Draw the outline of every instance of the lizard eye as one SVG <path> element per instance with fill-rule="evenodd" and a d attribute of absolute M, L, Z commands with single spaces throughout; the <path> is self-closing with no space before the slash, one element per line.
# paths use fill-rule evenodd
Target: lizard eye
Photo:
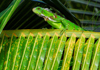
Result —
<path fill-rule="evenodd" d="M 39 10 L 40 10 L 40 8 L 36 8 Z"/>

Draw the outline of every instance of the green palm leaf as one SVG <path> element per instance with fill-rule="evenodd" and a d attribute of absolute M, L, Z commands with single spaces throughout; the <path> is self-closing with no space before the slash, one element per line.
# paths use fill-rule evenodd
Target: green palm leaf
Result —
<path fill-rule="evenodd" d="M 79 70 L 80 68 L 80 66 L 82 58 L 83 51 L 84 47 L 85 39 L 85 35 L 81 35 L 81 36 L 76 43 L 75 47 L 74 56 L 73 66 L 72 70 Z"/>
<path fill-rule="evenodd" d="M 68 39 L 65 46 L 65 50 L 63 62 L 63 65 L 61 70 L 69 70 L 70 66 L 70 63 L 72 56 L 73 51 L 76 38 L 75 34 L 72 34 L 71 38 Z"/>
<path fill-rule="evenodd" d="M 9 5 L 7 9 L 6 9 L 0 13 L 0 33 L 1 33 L 3 29 L 9 20 L 12 15 L 19 4 L 21 0 L 13 0 L 11 4 Z"/>
<path fill-rule="evenodd" d="M 0 59 L 1 57 L 0 64 L 0 69 L 5 70 L 20 70 L 25 69 L 30 70 L 34 69 L 47 70 L 58 70 L 56 69 L 63 70 L 72 70 L 70 69 L 77 70 L 81 70 L 79 69 L 85 70 L 83 69 L 90 70 L 94 70 L 100 69 L 99 63 L 100 53 L 99 49 L 100 45 L 100 33 L 96 32 L 82 32 L 84 33 L 77 31 L 66 31 L 66 37 L 64 33 L 61 37 L 60 34 L 60 30 L 56 29 L 52 29 L 51 31 L 47 29 L 44 29 L 44 31 L 41 31 L 41 29 L 34 29 L 30 30 L 7 30 L 2 32 L 2 33 L 0 36 L 0 43 L 1 47 L 0 48 L 2 48 L 0 54 Z M 10 31 L 10 35 L 9 32 L 9 31 Z M 56 30 L 56 34 L 55 32 Z"/>

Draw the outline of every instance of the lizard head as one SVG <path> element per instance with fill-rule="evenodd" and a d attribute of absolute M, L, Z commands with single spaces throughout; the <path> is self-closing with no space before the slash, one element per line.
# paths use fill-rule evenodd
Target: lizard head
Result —
<path fill-rule="evenodd" d="M 44 21 L 51 20 L 52 20 L 52 22 L 55 17 L 53 13 L 52 12 L 51 13 L 49 9 L 40 7 L 36 7 L 32 9 L 33 12 L 39 16 L 44 18 L 46 20 Z"/>

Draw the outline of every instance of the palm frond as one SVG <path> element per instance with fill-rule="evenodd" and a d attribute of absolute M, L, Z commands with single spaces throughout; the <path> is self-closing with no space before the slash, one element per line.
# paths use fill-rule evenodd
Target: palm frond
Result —
<path fill-rule="evenodd" d="M 38 69 L 40 70 L 45 69 L 43 70 L 48 69 L 55 70 L 60 69 L 58 70 L 63 69 L 61 70 L 65 69 L 69 70 L 73 69 L 74 70 L 78 70 L 83 69 L 81 70 L 88 69 L 96 70 L 98 69 L 100 65 L 99 66 L 100 44 L 100 33 L 96 32 L 91 32 L 85 31 L 87 32 L 71 31 L 66 31 L 66 36 L 64 33 L 61 37 L 60 34 L 60 30 L 58 29 L 33 29 L 31 30 L 4 30 L 0 36 L 0 49 L 1 47 L 0 56 L 0 69 L 4 70 L 6 69 L 13 70 L 17 69 L 21 70 L 24 69 L 33 69 L 37 70 Z"/>
<path fill-rule="evenodd" d="M 9 20 L 12 15 L 19 4 L 21 0 L 15 0 L 17 1 L 13 0 L 8 7 L 9 8 L 7 8 L 3 11 L 0 13 L 0 33 L 1 33 L 3 29 Z"/>

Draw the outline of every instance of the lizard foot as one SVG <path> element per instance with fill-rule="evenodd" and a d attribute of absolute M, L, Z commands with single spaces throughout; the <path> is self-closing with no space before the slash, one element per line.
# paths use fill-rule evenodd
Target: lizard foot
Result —
<path fill-rule="evenodd" d="M 66 37 L 66 29 L 63 29 L 60 31 L 60 35 L 63 35 L 64 32 Z"/>

